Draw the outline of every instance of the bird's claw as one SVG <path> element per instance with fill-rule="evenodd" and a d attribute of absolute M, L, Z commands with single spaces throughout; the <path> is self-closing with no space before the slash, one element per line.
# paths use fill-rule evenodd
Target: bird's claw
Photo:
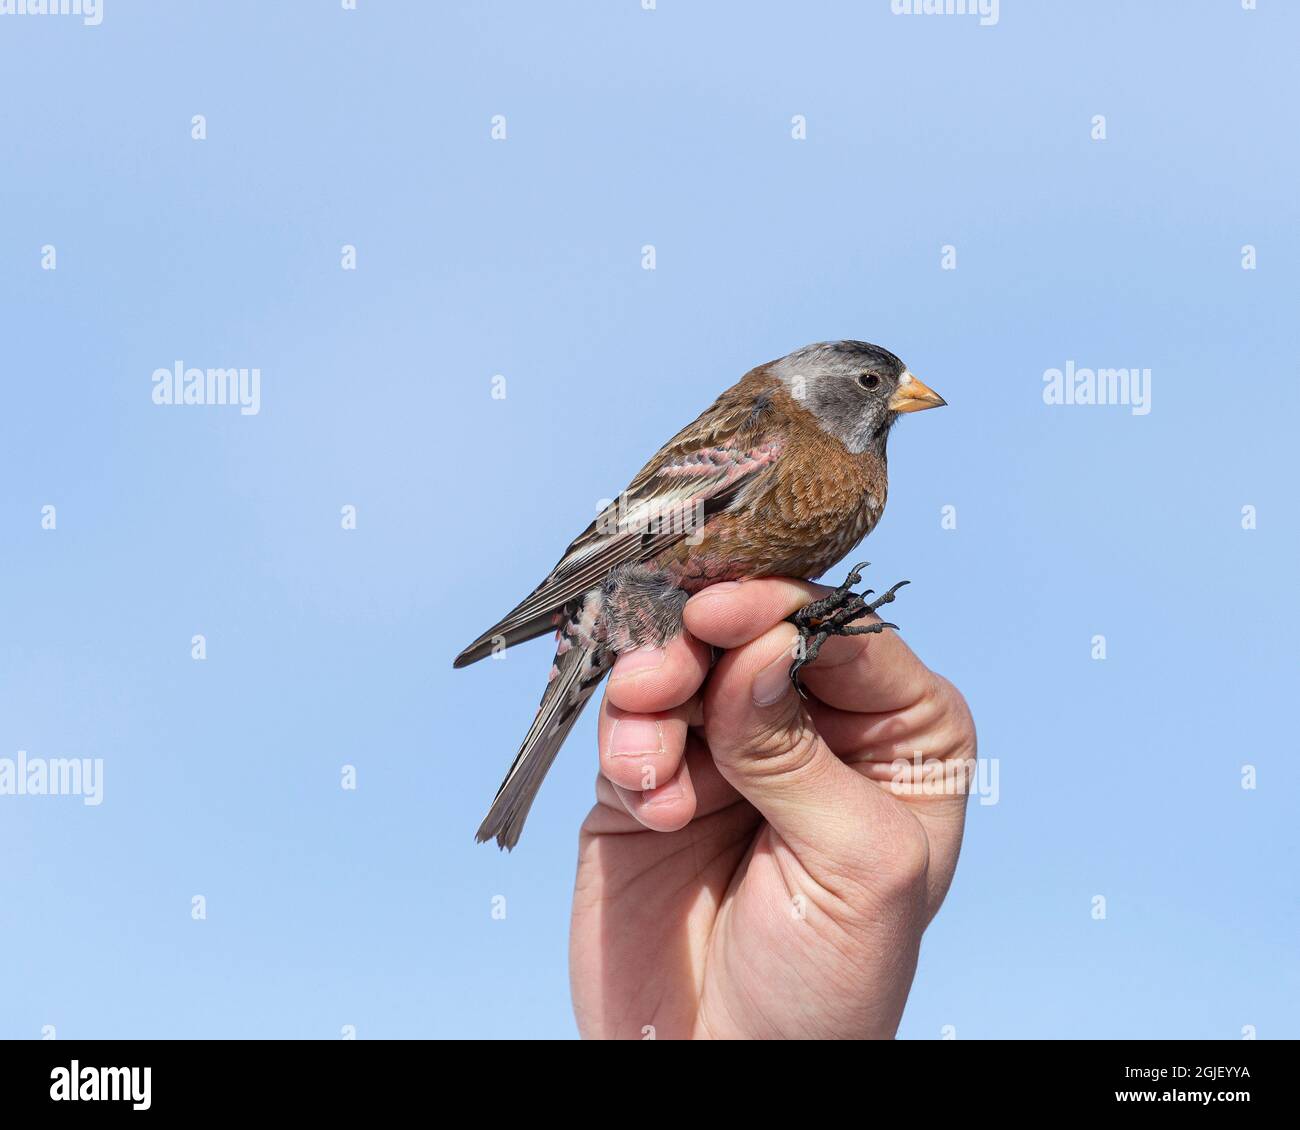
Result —
<path fill-rule="evenodd" d="M 854 625 L 853 622 L 873 613 L 880 607 L 894 600 L 897 590 L 910 582 L 905 580 L 897 583 L 873 601 L 866 600 L 875 590 L 859 594 L 852 591 L 853 586 L 861 582 L 861 572 L 870 562 L 864 562 L 854 566 L 842 584 L 826 596 L 805 606 L 786 619 L 798 628 L 799 635 L 795 658 L 788 675 L 802 698 L 809 697 L 798 676 L 801 669 L 815 660 L 826 640 L 832 636 L 877 634 L 888 628 L 897 629 L 897 625 L 883 621 L 865 625 Z"/>

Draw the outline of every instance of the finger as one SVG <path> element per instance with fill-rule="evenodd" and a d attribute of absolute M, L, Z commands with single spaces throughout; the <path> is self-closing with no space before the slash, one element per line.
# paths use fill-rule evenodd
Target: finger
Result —
<path fill-rule="evenodd" d="M 935 675 L 934 691 L 903 710 L 884 713 L 863 713 L 840 710 L 811 697 L 807 704 L 818 732 L 837 755 L 855 764 L 875 780 L 890 780 L 901 759 L 911 763 L 920 754 L 926 761 L 969 759 L 973 732 L 969 710 L 959 692 L 945 679 Z"/>
<path fill-rule="evenodd" d="M 631 817 L 648 829 L 663 832 L 677 831 L 690 823 L 696 812 L 696 796 L 688 764 L 685 759 L 681 759 L 671 777 L 661 785 L 646 791 L 625 789 L 616 784 L 611 784 L 620 802 Z"/>
<path fill-rule="evenodd" d="M 697 692 L 709 670 L 711 654 L 710 648 L 683 631 L 660 648 L 644 648 L 622 653 L 617 657 L 605 696 L 615 705 L 627 711 L 647 713 L 671 709 L 686 701 Z"/>
<path fill-rule="evenodd" d="M 779 624 L 753 642 L 727 652 L 714 668 L 705 691 L 706 738 L 720 772 L 799 854 L 813 853 L 833 868 L 838 861 L 868 858 L 877 833 L 891 823 L 889 798 L 834 755 L 818 734 L 788 678 L 796 632 L 792 625 Z"/>
<path fill-rule="evenodd" d="M 601 772 L 612 783 L 631 791 L 650 791 L 669 781 L 675 775 L 683 755 L 692 705 L 689 701 L 667 711 L 643 713 L 625 711 L 612 704 L 607 696 L 602 702 L 598 724 L 599 759 Z"/>
<path fill-rule="evenodd" d="M 688 767 L 690 786 L 695 795 L 694 810 L 690 819 L 697 821 L 718 813 L 735 810 L 738 819 L 748 812 L 750 821 L 759 819 L 758 815 L 720 774 L 706 746 L 696 734 L 687 735 L 685 760 Z M 588 816 L 585 826 L 590 832 L 621 834 L 647 826 L 631 815 L 631 810 L 638 807 L 635 791 L 620 790 L 601 773 L 596 782 L 597 807 Z M 676 830 L 671 827 L 657 830 Z M 655 819 L 652 811 L 650 819 Z"/>
<path fill-rule="evenodd" d="M 756 821 L 758 816 L 720 772 L 704 740 L 697 733 L 689 733 L 686 744 L 686 760 L 690 769 L 692 786 L 696 795 L 695 821 L 726 809 L 744 807 Z"/>
<path fill-rule="evenodd" d="M 887 629 L 878 634 L 827 638 L 816 660 L 802 669 L 799 677 L 819 700 L 846 711 L 879 712 L 906 709 L 932 691 L 936 678 L 894 631 Z M 685 607 L 684 618 L 691 635 L 699 641 L 730 649 L 754 639 L 808 603 L 832 591 L 825 586 L 783 578 L 763 578 L 731 586 L 716 585 L 692 597 Z M 880 619 L 874 616 L 856 622 L 861 626 Z"/>

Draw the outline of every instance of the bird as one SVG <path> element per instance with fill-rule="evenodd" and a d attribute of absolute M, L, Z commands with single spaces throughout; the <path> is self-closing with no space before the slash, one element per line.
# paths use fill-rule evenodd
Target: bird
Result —
<path fill-rule="evenodd" d="M 814 343 L 752 369 L 664 445 L 570 545 L 541 585 L 455 657 L 455 669 L 554 630 L 558 642 L 548 681 L 536 716 L 475 838 L 509 850 L 516 845 L 537 791 L 575 721 L 619 654 L 642 647 L 659 647 L 682 631 L 683 608 L 691 595 L 714 583 L 773 575 L 813 579 L 827 571 L 876 526 L 886 505 L 887 485 L 886 444 L 898 416 L 947 404 L 890 351 L 862 340 Z M 793 680 L 829 635 L 881 630 L 886 624 L 851 627 L 849 623 L 889 600 L 902 582 L 872 604 L 849 589 L 860 580 L 858 565 L 843 585 L 791 618 L 808 647 L 792 667 Z"/>

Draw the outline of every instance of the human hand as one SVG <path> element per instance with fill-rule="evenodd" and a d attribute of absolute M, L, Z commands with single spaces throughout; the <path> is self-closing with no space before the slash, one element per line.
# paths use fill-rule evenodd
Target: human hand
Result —
<path fill-rule="evenodd" d="M 686 604 L 684 633 L 659 652 L 632 652 L 618 658 L 600 708 L 598 802 L 582 825 L 571 929 L 570 966 L 575 1013 L 583 1036 L 611 1038 L 891 1038 L 899 1023 L 915 968 L 921 936 L 947 891 L 957 861 L 964 821 L 965 787 L 945 792 L 898 784 L 895 762 L 922 754 L 930 777 L 936 760 L 961 784 L 974 767 L 976 740 L 971 714 L 957 689 L 927 668 L 894 632 L 831 638 L 800 677 L 812 697 L 802 701 L 787 678 L 797 631 L 784 618 L 828 589 L 802 581 L 764 579 L 707 588 Z M 710 671 L 710 645 L 727 649 Z"/>

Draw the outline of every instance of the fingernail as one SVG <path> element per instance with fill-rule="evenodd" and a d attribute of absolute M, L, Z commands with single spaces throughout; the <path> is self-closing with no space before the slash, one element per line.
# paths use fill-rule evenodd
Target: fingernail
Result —
<path fill-rule="evenodd" d="M 662 730 L 658 720 L 634 719 L 616 719 L 610 737 L 610 755 L 619 757 L 646 756 L 664 752 Z"/>
<path fill-rule="evenodd" d="M 780 656 L 755 676 L 751 690 L 752 700 L 756 705 L 764 707 L 772 705 L 779 701 L 793 690 L 789 674 L 790 668 L 794 660 L 788 650 L 783 650 Z"/>
<path fill-rule="evenodd" d="M 740 587 L 742 582 L 736 581 L 724 581 L 711 586 L 701 591 L 690 598 L 687 604 L 717 595 L 722 595 L 730 592 Z"/>
<path fill-rule="evenodd" d="M 664 648 L 641 648 L 620 654 L 616 662 L 613 679 L 617 680 L 628 676 L 659 668 L 663 663 L 666 655 Z"/>

